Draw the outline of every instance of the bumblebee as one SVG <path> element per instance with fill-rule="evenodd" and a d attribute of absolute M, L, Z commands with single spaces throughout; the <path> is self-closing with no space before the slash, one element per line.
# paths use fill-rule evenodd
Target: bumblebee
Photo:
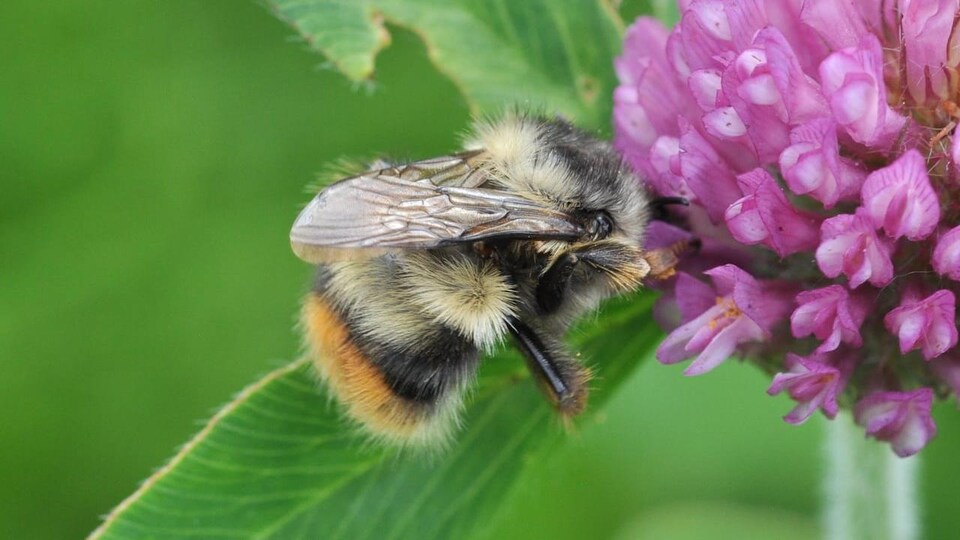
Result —
<path fill-rule="evenodd" d="M 683 201 L 671 199 L 650 200 L 637 179 L 608 144 L 563 120 L 513 114 L 491 121 L 478 122 L 461 153 L 404 164 L 375 163 L 367 172 L 342 180 L 322 190 L 300 213 L 289 235 L 294 253 L 303 260 L 318 265 L 315 281 L 303 304 L 302 323 L 307 348 L 320 375 L 349 416 L 377 437 L 400 443 L 427 443 L 445 439 L 456 425 L 458 412 L 483 354 L 509 335 L 525 356 L 529 368 L 556 410 L 566 418 L 579 414 L 586 405 L 591 372 L 564 347 L 564 336 L 574 320 L 595 309 L 602 299 L 635 289 L 646 277 L 661 278 L 672 275 L 679 249 L 643 250 L 644 231 L 653 211 L 659 206 Z"/>

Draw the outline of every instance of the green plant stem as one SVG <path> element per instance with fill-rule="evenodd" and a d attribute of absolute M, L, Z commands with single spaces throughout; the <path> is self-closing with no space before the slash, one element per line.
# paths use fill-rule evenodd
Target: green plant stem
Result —
<path fill-rule="evenodd" d="M 849 414 L 842 413 L 834 420 L 826 423 L 824 452 L 823 513 L 824 538 L 828 540 L 913 540 L 920 537 L 920 526 L 917 484 L 919 473 L 919 457 L 900 458 L 893 453 L 889 446 L 866 438 L 861 428 L 855 425 Z"/>

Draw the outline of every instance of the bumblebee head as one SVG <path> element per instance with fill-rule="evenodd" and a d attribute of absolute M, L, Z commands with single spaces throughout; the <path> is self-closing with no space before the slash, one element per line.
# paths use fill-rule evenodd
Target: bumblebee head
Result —
<path fill-rule="evenodd" d="M 646 224 L 650 218 L 649 199 L 638 178 L 608 142 L 561 119 L 540 120 L 538 130 L 545 152 L 554 157 L 566 173 L 566 189 L 577 207 L 576 211 L 585 217 L 583 223 L 590 240 L 617 239 L 637 246 L 642 245 Z"/>

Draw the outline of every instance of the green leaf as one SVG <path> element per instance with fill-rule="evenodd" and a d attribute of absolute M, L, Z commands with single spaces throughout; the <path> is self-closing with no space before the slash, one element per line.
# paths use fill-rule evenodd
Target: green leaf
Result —
<path fill-rule="evenodd" d="M 806 540 L 822 536 L 816 521 L 801 515 L 771 507 L 738 505 L 727 502 L 699 501 L 680 502 L 653 508 L 639 516 L 616 536 L 614 540 L 656 540 L 667 538 L 674 540 L 739 540 L 745 538 L 753 540 Z"/>
<path fill-rule="evenodd" d="M 313 48 L 323 54 L 351 80 L 362 81 L 373 77 L 375 56 L 390 40 L 384 23 L 395 24 L 413 31 L 422 39 L 432 62 L 460 89 L 474 113 L 496 112 L 509 105 L 527 106 L 565 115 L 587 127 L 606 128 L 609 123 L 611 96 L 616 82 L 611 61 L 621 48 L 622 22 L 607 1 L 599 0 L 535 0 L 519 2 L 508 0 L 266 0 L 268 4 L 281 19 L 291 24 Z"/>
<path fill-rule="evenodd" d="M 277 370 L 243 391 L 216 415 L 180 452 L 109 515 L 91 538 L 319 538 L 332 539 L 463 538 L 481 533 L 491 523 L 524 467 L 541 460 L 567 436 L 514 352 L 507 349 L 485 360 L 477 390 L 468 402 L 463 429 L 449 449 L 426 455 L 409 451 L 401 452 L 373 444 L 344 424 L 304 359 Z M 609 303 L 602 316 L 573 331 L 575 346 L 596 369 L 597 377 L 587 414 L 598 409 L 641 359 L 648 357 L 660 334 L 650 319 L 651 297 L 641 296 Z"/>
<path fill-rule="evenodd" d="M 651 16 L 659 20 L 668 28 L 673 26 L 679 19 L 677 0 L 624 0 L 620 6 L 620 13 L 622 18 L 629 23 L 639 16 Z"/>
<path fill-rule="evenodd" d="M 675 24 L 679 19 L 678 6 L 676 0 L 651 0 L 651 15 L 659 20 L 669 27 Z"/>

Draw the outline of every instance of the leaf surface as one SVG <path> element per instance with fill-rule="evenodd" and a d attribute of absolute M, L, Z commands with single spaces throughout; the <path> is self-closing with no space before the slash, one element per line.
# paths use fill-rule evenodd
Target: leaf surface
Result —
<path fill-rule="evenodd" d="M 346 425 L 316 380 L 308 363 L 302 360 L 276 370 L 243 391 L 223 409 L 168 463 L 111 513 L 92 538 L 325 538 L 332 539 L 465 538 L 478 535 L 492 521 L 524 467 L 541 459 L 566 436 L 553 411 L 527 375 L 521 359 L 510 349 L 486 359 L 476 391 L 468 402 L 463 428 L 450 448 L 430 454 L 396 450 L 373 444 Z M 660 334 L 649 317 L 650 297 L 637 297 L 612 302 L 600 317 L 573 331 L 575 346 L 598 372 L 587 415 L 597 410 L 640 360 L 650 355 Z"/>
<path fill-rule="evenodd" d="M 599 0 L 365 0 L 268 0 L 268 4 L 278 17 L 292 25 L 310 45 L 353 81 L 366 81 L 374 76 L 375 56 L 389 42 L 388 23 L 410 29 L 421 38 L 434 65 L 458 86 L 474 113 L 496 113 L 506 106 L 516 105 L 562 114 L 587 127 L 608 129 L 612 92 L 616 82 L 611 61 L 621 48 L 622 23 L 610 3 Z M 424 99 L 430 99 L 429 89 L 425 89 Z"/>
<path fill-rule="evenodd" d="M 555 414 L 532 382 L 517 352 L 505 349 L 484 361 L 477 387 L 468 400 L 461 430 L 449 448 L 431 453 L 398 450 L 374 444 L 345 423 L 304 359 L 276 370 L 243 391 L 218 413 L 176 456 L 111 513 L 92 538 L 269 538 L 418 539 L 475 537 L 494 521 L 522 472 L 543 459 L 567 437 Z M 421 38 L 434 65 L 457 85 L 475 113 L 493 113 L 513 104 L 565 115 L 587 127 L 607 128 L 615 79 L 611 59 L 619 51 L 622 26 L 614 11 L 603 1 L 541 0 L 514 2 L 507 0 L 269 0 L 267 4 L 350 79 L 362 82 L 373 77 L 375 56 L 389 41 L 388 24 L 409 29 Z M 586 417 L 595 412 L 641 360 L 650 357 L 660 335 L 650 316 L 650 296 L 637 296 L 608 303 L 603 314 L 571 332 L 571 341 L 597 373 Z M 428 87 L 422 99 L 431 99 Z"/>

